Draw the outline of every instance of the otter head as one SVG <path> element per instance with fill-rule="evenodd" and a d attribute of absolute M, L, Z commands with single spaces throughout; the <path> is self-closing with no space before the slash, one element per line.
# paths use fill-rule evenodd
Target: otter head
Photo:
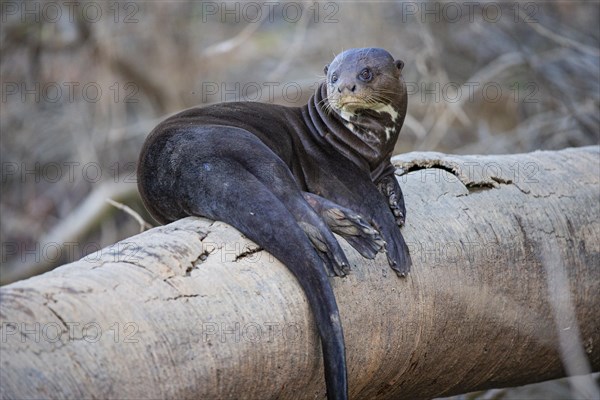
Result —
<path fill-rule="evenodd" d="M 376 118 L 382 113 L 388 113 L 392 123 L 402 124 L 406 110 L 406 87 L 401 75 L 404 64 L 402 60 L 395 60 L 386 50 L 378 48 L 363 48 L 359 49 L 349 49 L 336 56 L 332 62 L 324 68 L 327 81 L 327 99 L 330 107 L 347 122 L 354 122 L 358 117 L 371 115 Z"/>

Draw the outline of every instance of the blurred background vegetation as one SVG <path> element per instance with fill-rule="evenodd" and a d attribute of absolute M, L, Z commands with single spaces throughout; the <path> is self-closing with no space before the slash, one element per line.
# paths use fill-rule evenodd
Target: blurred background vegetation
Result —
<path fill-rule="evenodd" d="M 141 224 L 131 215 L 106 203 L 108 197 L 127 205 L 154 224 L 141 205 L 135 184 L 135 163 L 144 138 L 162 118 L 184 108 L 221 101 L 250 100 L 300 106 L 306 102 L 323 76 L 323 66 L 342 50 L 354 47 L 382 47 L 405 62 L 404 75 L 410 91 L 408 116 L 395 151 L 429 150 L 456 153 L 512 153 L 598 144 L 600 133 L 600 7 L 597 1 L 489 2 L 278 2 L 264 3 L 177 1 L 72 1 L 1 1 L 0 45 L 2 196 L 0 201 L 2 246 L 2 283 L 72 261 L 139 232 Z"/>

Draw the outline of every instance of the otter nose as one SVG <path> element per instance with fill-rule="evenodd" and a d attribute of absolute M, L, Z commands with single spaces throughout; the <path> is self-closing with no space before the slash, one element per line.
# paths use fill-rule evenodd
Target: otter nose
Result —
<path fill-rule="evenodd" d="M 337 89 L 339 93 L 349 92 L 351 93 L 355 92 L 356 88 L 356 84 L 354 83 L 346 83 L 348 84 L 343 83 L 338 85 L 338 89 Z"/>

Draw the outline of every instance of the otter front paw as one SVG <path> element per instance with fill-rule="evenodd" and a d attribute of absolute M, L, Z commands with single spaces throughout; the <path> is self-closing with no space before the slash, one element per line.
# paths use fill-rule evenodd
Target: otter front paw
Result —
<path fill-rule="evenodd" d="M 391 193 L 388 198 L 388 203 L 391 210 L 395 217 L 396 223 L 399 227 L 403 226 L 405 222 L 405 214 L 406 210 L 405 209 L 404 202 L 399 200 L 397 193 Z M 402 194 L 400 192 L 400 198 L 402 198 Z"/>
<path fill-rule="evenodd" d="M 389 207 L 393 214 L 397 225 L 401 228 L 405 222 L 406 210 L 401 189 L 397 181 L 393 175 L 389 175 L 382 178 L 377 184 L 378 190 L 387 198 Z"/>
<path fill-rule="evenodd" d="M 382 229 L 382 234 L 386 242 L 386 250 L 388 262 L 390 266 L 396 273 L 399 277 L 405 277 L 410 271 L 412 263 L 408 247 L 400 231 L 394 227 L 393 229 Z"/>
<path fill-rule="evenodd" d="M 343 251 L 332 234 L 325 231 L 318 227 L 304 221 L 300 221 L 298 224 L 308 237 L 313 245 L 322 261 L 323 261 L 329 276 L 337 276 L 342 277 L 347 275 L 350 271 L 349 263 Z"/>
<path fill-rule="evenodd" d="M 332 231 L 340 235 L 355 249 L 364 257 L 371 259 L 375 257 L 377 253 L 384 250 L 385 243 L 379 232 L 375 229 L 361 216 L 348 209 L 338 206 L 339 207 L 326 209 L 322 214 L 323 218 Z"/>
<path fill-rule="evenodd" d="M 336 204 L 329 200 L 309 192 L 303 193 L 305 199 L 313 209 L 317 212 L 332 231 L 340 235 L 355 249 L 364 257 L 371 259 L 375 257 L 377 253 L 383 251 L 385 243 L 379 232 L 375 229 L 359 214 L 349 209 Z"/>

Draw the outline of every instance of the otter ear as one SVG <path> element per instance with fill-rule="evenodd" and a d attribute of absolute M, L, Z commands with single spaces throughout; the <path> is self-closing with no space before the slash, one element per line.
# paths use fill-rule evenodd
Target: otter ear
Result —
<path fill-rule="evenodd" d="M 329 64 L 327 64 L 326 66 L 325 64 L 324 71 L 325 75 L 327 75 L 329 67 Z"/>
<path fill-rule="evenodd" d="M 402 71 L 402 70 L 404 66 L 404 62 L 401 60 L 396 60 L 395 62 L 395 66 L 396 66 L 398 70 Z"/>

